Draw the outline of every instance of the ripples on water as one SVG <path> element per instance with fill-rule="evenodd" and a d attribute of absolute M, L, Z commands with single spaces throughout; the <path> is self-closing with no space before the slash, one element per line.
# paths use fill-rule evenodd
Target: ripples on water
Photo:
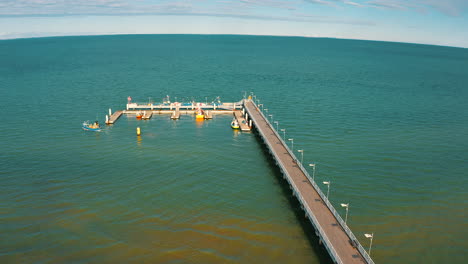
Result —
<path fill-rule="evenodd" d="M 114 36 L 108 37 L 53 38 L 0 41 L 0 80 L 4 93 L 0 99 L 0 109 L 3 113 L 0 160 L 1 167 L 0 204 L 0 263 L 60 262 L 263 263 L 323 263 L 329 261 L 326 253 L 318 244 L 302 213 L 254 134 L 234 132 L 229 126 L 231 115 L 220 115 L 209 121 L 198 123 L 189 115 L 175 122 L 165 115 L 156 115 L 150 121 L 137 121 L 133 116 L 123 116 L 116 125 L 107 127 L 100 134 L 80 130 L 82 120 L 102 120 L 109 108 L 122 109 L 129 94 L 137 101 L 158 100 L 168 94 L 179 99 L 204 101 L 219 96 L 225 101 L 238 101 L 245 91 L 253 90 L 286 132 L 286 138 L 294 138 L 294 149 L 304 149 L 304 162 L 317 162 L 316 181 L 331 180 L 330 198 L 334 204 L 350 202 L 348 223 L 364 245 L 368 245 L 362 233 L 375 232 L 372 254 L 377 263 L 464 263 L 466 247 L 466 162 L 468 125 L 466 113 L 468 55 L 464 49 L 360 41 L 230 36 Z M 138 139 L 135 134 L 136 125 L 142 127 L 143 135 Z"/>

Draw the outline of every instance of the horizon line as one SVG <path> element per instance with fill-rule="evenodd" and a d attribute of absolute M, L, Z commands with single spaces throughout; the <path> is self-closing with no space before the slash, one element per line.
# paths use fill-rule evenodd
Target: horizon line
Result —
<path fill-rule="evenodd" d="M 265 37 L 282 37 L 320 39 L 335 39 L 340 40 L 363 41 L 377 42 L 388 43 L 403 44 L 416 45 L 431 46 L 451 48 L 464 49 L 468 49 L 468 47 L 458 46 L 452 46 L 436 44 L 429 43 L 407 42 L 385 40 L 371 39 L 346 38 L 332 37 L 313 36 L 297 35 L 287 35 L 255 34 L 247 34 L 225 33 L 95 33 L 97 34 L 92 33 L 88 34 L 76 34 L 64 35 L 56 34 L 58 35 L 50 34 L 52 35 L 34 36 L 4 37 L 0 36 L 0 41 L 28 39 L 52 38 L 69 37 L 92 37 L 103 36 L 101 37 L 110 36 L 134 36 L 169 35 L 179 35 L 220 36 L 242 36 Z"/>

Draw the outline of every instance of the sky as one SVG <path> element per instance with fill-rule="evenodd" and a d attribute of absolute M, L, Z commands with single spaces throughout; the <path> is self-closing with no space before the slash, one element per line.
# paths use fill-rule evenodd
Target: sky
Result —
<path fill-rule="evenodd" d="M 468 48 L 468 0 L 242 0 L 63 0 L 0 0 L 0 39 L 52 36 L 124 34 L 236 34 L 319 37 L 390 41 L 452 46 Z"/>

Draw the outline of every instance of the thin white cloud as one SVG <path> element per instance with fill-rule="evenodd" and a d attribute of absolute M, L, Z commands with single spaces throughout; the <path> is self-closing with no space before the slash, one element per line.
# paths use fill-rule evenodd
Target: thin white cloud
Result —
<path fill-rule="evenodd" d="M 258 6 L 273 8 L 288 9 L 293 9 L 297 8 L 294 6 L 299 2 L 295 1 L 287 1 L 267 0 L 239 0 L 239 2 L 249 5 L 253 5 Z"/>
<path fill-rule="evenodd" d="M 0 16 L 23 16 L 46 15 L 75 15 L 98 14 L 103 15 L 134 14 L 178 13 L 187 15 L 203 13 L 221 16 L 226 13 L 233 13 L 248 16 L 267 15 L 272 9 L 276 9 L 287 17 L 286 12 L 298 10 L 305 4 L 316 4 L 333 8 L 345 7 L 350 8 L 374 8 L 388 10 L 427 13 L 431 10 L 440 12 L 449 16 L 459 16 L 468 11 L 468 0 L 349 0 L 247 0 L 178 0 L 174 1 L 166 0 L 155 1 L 151 0 L 0 0 Z"/>
<path fill-rule="evenodd" d="M 336 6 L 334 2 L 333 4 L 334 1 L 324 0 L 305 0 L 303 1 L 308 2 L 313 4 L 317 4 L 329 6 Z"/>
<path fill-rule="evenodd" d="M 364 7 L 364 5 L 356 2 L 350 1 L 343 1 L 343 3 L 346 3 L 344 4 L 360 7 Z"/>
<path fill-rule="evenodd" d="M 419 2 L 424 5 L 430 6 L 431 7 L 447 15 L 454 16 L 458 16 L 464 13 L 468 12 L 468 1 L 466 0 L 420 0 Z"/>
<path fill-rule="evenodd" d="M 403 3 L 399 1 L 389 0 L 377 0 L 373 1 L 370 1 L 366 3 L 369 6 L 373 7 L 386 9 L 401 10 L 408 10 L 408 7 Z"/>
<path fill-rule="evenodd" d="M 365 4 L 371 7 L 379 8 L 383 9 L 404 10 L 404 11 L 413 10 L 421 13 L 425 13 L 429 10 L 432 9 L 449 16 L 458 16 L 468 11 L 468 0 L 414 0 L 410 1 L 394 0 L 374 0 L 372 1 L 367 1 Z"/>

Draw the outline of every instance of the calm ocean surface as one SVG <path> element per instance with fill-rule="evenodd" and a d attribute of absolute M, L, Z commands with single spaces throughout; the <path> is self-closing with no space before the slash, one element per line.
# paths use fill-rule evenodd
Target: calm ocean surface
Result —
<path fill-rule="evenodd" d="M 138 102 L 159 101 L 168 94 L 176 101 L 211 101 L 218 96 L 225 102 L 242 100 L 244 91 L 253 91 L 294 142 L 294 149 L 304 149 L 304 162 L 317 164 L 316 182 L 331 180 L 330 198 L 340 212 L 345 213 L 340 203 L 350 203 L 348 223 L 365 248 L 370 243 L 362 234 L 374 232 L 372 256 L 377 263 L 466 263 L 468 243 L 468 211 L 468 49 L 381 42 L 304 38 L 237 36 L 134 35 L 129 36 L 63 37 L 0 41 L 1 132 L 0 139 L 0 263 L 329 263 L 328 255 L 318 242 L 296 202 L 254 134 L 234 132 L 230 127 L 231 115 L 216 115 L 213 120 L 197 123 L 192 116 L 184 115 L 177 121 L 170 120 L 168 115 L 157 115 L 148 121 L 137 121 L 133 116 L 124 116 L 113 126 L 106 127 L 100 134 L 81 130 L 83 120 L 99 120 L 102 124 L 109 107 L 114 110 L 123 109 L 128 95 Z M 135 136 L 136 126 L 143 128 L 141 139 Z"/>

